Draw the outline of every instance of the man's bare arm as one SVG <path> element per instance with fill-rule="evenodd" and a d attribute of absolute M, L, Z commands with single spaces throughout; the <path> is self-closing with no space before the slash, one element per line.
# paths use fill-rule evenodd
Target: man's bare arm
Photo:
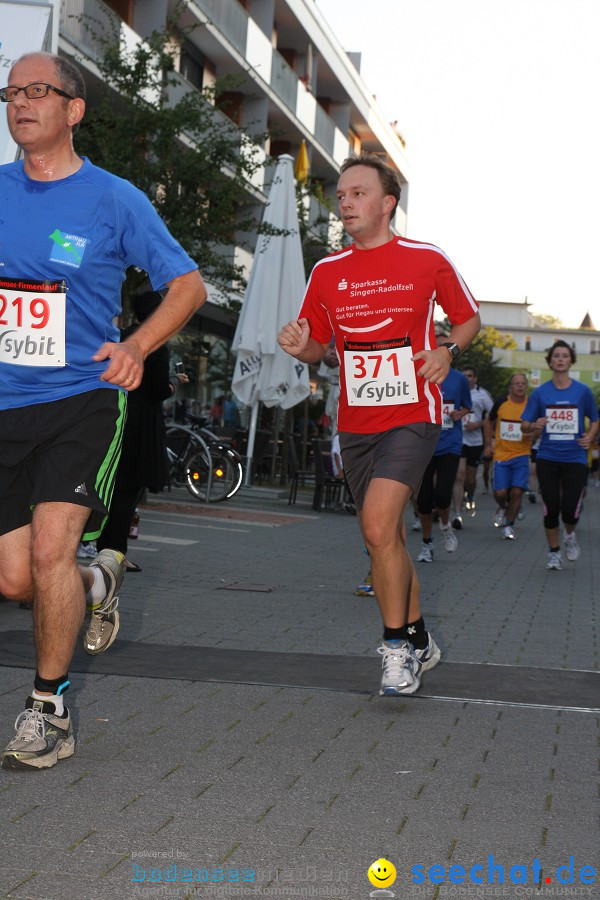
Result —
<path fill-rule="evenodd" d="M 310 328 L 307 318 L 294 320 L 286 324 L 281 330 L 278 337 L 278 343 L 283 350 L 304 363 L 311 364 L 319 362 L 323 359 L 326 351 L 329 347 L 329 342 L 324 344 L 317 341 L 310 336 Z"/>

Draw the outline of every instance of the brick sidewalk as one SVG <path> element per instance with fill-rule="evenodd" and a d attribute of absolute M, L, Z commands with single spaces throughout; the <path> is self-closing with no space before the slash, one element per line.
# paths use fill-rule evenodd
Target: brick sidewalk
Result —
<path fill-rule="evenodd" d="M 492 525 L 494 501 L 482 496 L 477 518 L 465 522 L 456 554 L 445 554 L 437 540 L 435 564 L 419 566 L 425 618 L 444 652 L 445 665 L 434 671 L 437 700 L 427 696 L 427 674 L 421 695 L 397 701 L 377 697 L 379 662 L 374 650 L 382 632 L 375 602 L 352 594 L 367 569 L 355 518 L 339 513 L 314 514 L 308 504 L 237 497 L 229 506 L 191 508 L 184 495 L 142 511 L 140 539 L 129 551 L 144 572 L 127 578 L 122 592 L 120 641 L 100 659 L 107 671 L 74 674 L 68 700 L 73 708 L 78 742 L 75 756 L 44 773 L 0 772 L 2 859 L 0 863 L 0 896 L 41 900 L 152 897 L 317 896 L 363 900 L 373 889 L 365 874 L 372 861 L 384 856 L 396 866 L 395 897 L 435 899 L 458 895 L 459 885 L 447 881 L 450 866 L 463 866 L 462 897 L 518 896 L 509 876 L 511 866 L 525 865 L 531 896 L 557 896 L 556 869 L 574 857 L 574 884 L 582 896 L 595 896 L 577 875 L 585 863 L 600 871 L 597 812 L 599 708 L 578 686 L 598 672 L 596 549 L 600 492 L 590 491 L 579 530 L 582 558 L 559 572 L 546 572 L 540 505 L 528 505 L 515 542 L 504 542 Z M 25 654 L 22 665 L 1 666 L 0 710 L 6 741 L 32 681 Z M 505 667 L 509 678 L 529 670 L 540 673 L 526 701 L 483 698 L 491 675 Z M 315 687 L 285 685 L 261 682 L 260 662 L 275 659 L 265 654 L 289 654 Z M 159 649 L 170 677 L 123 674 L 120 653 L 137 643 L 146 654 Z M 13 652 L 26 653 L 30 613 L 2 603 L 0 617 Z M 222 651 L 215 673 L 177 675 L 194 647 Z M 460 666 L 472 675 L 472 700 L 449 699 Z M 332 690 L 323 676 L 332 653 L 349 676 Z M 575 696 L 558 703 L 549 688 L 567 670 Z M 259 671 L 253 683 L 236 681 L 249 651 Z M 504 868 L 504 884 L 487 885 L 489 855 Z M 445 883 L 433 884 L 426 874 L 435 863 L 445 868 Z M 533 886 L 532 865 L 538 858 L 543 871 L 541 890 Z M 479 863 L 487 880 L 477 886 L 467 873 Z M 424 866 L 425 883 L 414 884 L 412 866 Z M 413 559 L 419 551 L 420 535 L 408 534 Z M 182 881 L 188 869 L 196 879 L 206 873 L 209 881 Z"/>

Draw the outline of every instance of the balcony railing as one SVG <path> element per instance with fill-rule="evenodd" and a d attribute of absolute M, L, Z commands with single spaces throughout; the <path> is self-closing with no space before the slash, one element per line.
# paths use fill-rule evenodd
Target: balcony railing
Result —
<path fill-rule="evenodd" d="M 333 121 L 328 115 L 320 104 L 317 102 L 316 107 L 315 138 L 328 152 L 332 157 L 334 154 L 335 132 L 336 127 Z"/>
<path fill-rule="evenodd" d="M 235 0 L 195 0 L 196 5 L 208 18 L 213 25 L 218 28 L 231 44 L 244 56 L 246 52 L 248 21 L 248 15 L 240 4 Z"/>
<path fill-rule="evenodd" d="M 93 59 L 97 60 L 103 56 L 103 38 L 119 36 L 122 28 L 127 27 L 120 17 L 100 0 L 62 0 L 60 7 L 60 34 Z"/>
<path fill-rule="evenodd" d="M 296 114 L 298 77 L 294 71 L 277 51 L 273 51 L 270 85 L 291 111 Z"/>

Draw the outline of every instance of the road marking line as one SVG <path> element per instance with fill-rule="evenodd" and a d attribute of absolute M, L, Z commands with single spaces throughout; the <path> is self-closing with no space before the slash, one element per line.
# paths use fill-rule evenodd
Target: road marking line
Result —
<path fill-rule="evenodd" d="M 154 536 L 144 535 L 144 537 L 139 539 L 151 542 L 173 545 L 187 546 L 199 543 L 194 540 L 179 539 L 163 536 Z"/>
<path fill-rule="evenodd" d="M 249 533 L 249 529 L 232 528 L 224 526 L 215 526 L 211 524 L 204 524 L 196 522 L 191 523 L 183 522 L 181 523 L 168 520 L 151 519 L 148 524 L 164 524 L 178 527 L 199 528 L 231 532 L 245 533 Z M 216 521 L 223 522 L 223 520 L 214 520 Z"/>
<path fill-rule="evenodd" d="M 216 517 L 203 516 L 201 522 L 197 521 L 191 522 L 187 521 L 181 522 L 175 522 L 170 519 L 158 519 L 150 516 L 149 519 L 152 523 L 165 524 L 171 525 L 175 524 L 179 527 L 199 528 L 204 527 L 214 527 L 209 525 L 203 526 L 202 522 L 217 522 L 221 525 L 228 522 L 238 525 L 252 526 L 272 528 L 278 528 L 282 526 L 277 523 L 268 523 L 234 519 L 227 519 Z M 184 515 L 165 513 L 174 517 L 185 519 L 189 519 L 189 517 Z M 224 528 L 221 530 L 233 530 L 235 529 Z"/>

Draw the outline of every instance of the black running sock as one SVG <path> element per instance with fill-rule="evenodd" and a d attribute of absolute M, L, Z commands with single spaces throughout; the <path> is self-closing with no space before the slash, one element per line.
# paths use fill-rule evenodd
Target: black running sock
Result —
<path fill-rule="evenodd" d="M 428 634 L 425 628 L 424 620 L 421 616 L 416 622 L 409 623 L 405 626 L 406 632 L 406 639 L 410 641 L 415 649 L 419 650 L 427 648 L 428 642 Z"/>
<path fill-rule="evenodd" d="M 406 639 L 406 627 L 404 626 L 397 628 L 391 628 L 384 625 L 384 629 L 383 638 L 384 641 L 396 641 Z"/>
<path fill-rule="evenodd" d="M 63 676 L 57 679 L 52 680 L 42 678 L 36 670 L 34 685 L 35 690 L 43 694 L 48 693 L 59 696 L 66 691 L 70 684 L 67 673 Z"/>
<path fill-rule="evenodd" d="M 423 617 L 418 618 L 420 619 L 399 628 L 391 628 L 384 625 L 384 631 L 383 640 L 387 641 L 398 640 L 407 640 L 412 644 L 415 649 L 424 649 L 428 643 L 428 634 L 425 628 Z"/>
<path fill-rule="evenodd" d="M 432 537 L 428 537 L 430 538 L 423 538 L 423 543 L 426 544 L 431 544 L 433 541 Z"/>
<path fill-rule="evenodd" d="M 560 552 L 560 546 L 555 546 L 557 547 L 549 547 L 549 551 L 551 552 L 558 553 Z"/>

